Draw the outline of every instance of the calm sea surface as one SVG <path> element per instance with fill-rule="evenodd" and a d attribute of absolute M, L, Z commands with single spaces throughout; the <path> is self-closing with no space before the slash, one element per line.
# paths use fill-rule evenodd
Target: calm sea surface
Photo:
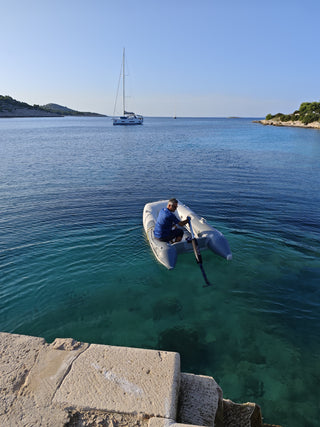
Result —
<path fill-rule="evenodd" d="M 182 356 L 182 371 L 213 376 L 223 389 L 225 397 L 238 402 L 254 401 L 261 405 L 265 421 L 289 427 L 318 426 L 320 391 L 320 130 L 267 127 L 252 123 L 251 119 L 175 119 L 146 118 L 143 127 L 113 127 L 110 118 L 44 118 L 40 119 L 0 119 L 0 331 L 45 337 L 49 343 L 57 337 L 68 337 L 87 342 L 179 351 Z M 180 199 L 226 235 L 233 253 L 233 260 L 228 262 L 209 252 L 203 252 L 204 266 L 212 287 L 204 289 L 200 270 L 191 254 L 181 256 L 174 271 L 168 271 L 156 262 L 146 241 L 142 225 L 142 213 L 145 203 L 174 196 Z"/>

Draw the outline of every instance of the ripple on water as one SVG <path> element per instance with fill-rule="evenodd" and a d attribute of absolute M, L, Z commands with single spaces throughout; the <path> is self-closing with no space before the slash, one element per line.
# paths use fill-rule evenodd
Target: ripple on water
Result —
<path fill-rule="evenodd" d="M 251 400 L 261 404 L 266 421 L 296 427 L 317 425 L 319 393 L 319 364 L 316 356 L 320 350 L 319 223 L 320 181 L 319 134 L 251 125 L 251 120 L 211 119 L 146 119 L 142 129 L 114 129 L 110 120 L 69 119 L 4 121 L 0 139 L 0 269 L 0 320 L 1 330 L 45 337 L 49 342 L 58 336 L 72 337 L 80 341 L 180 351 L 183 371 L 214 376 L 224 391 L 224 396 L 238 402 Z M 208 252 L 203 252 L 204 267 L 213 287 L 203 289 L 203 277 L 192 253 L 181 257 L 174 271 L 167 271 L 155 261 L 142 229 L 142 211 L 145 203 L 173 196 L 179 198 L 226 235 L 233 251 L 233 261 L 229 263 Z M 180 154 L 180 164 L 177 170 L 177 148 Z"/>

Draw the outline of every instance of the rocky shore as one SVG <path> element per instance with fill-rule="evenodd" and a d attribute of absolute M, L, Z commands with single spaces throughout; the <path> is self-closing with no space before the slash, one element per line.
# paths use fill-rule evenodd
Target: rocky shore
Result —
<path fill-rule="evenodd" d="M 4 333 L 0 333 L 0 425 L 8 427 L 13 426 L 56 426 L 156 427 L 214 426 L 219 427 L 267 427 L 271 424 L 263 424 L 260 407 L 254 403 L 238 404 L 223 398 L 223 392 L 215 380 L 211 377 L 180 372 L 180 358 L 179 353 L 83 343 L 70 339 L 57 339 L 50 345 L 42 338 Z"/>
<path fill-rule="evenodd" d="M 0 118 L 17 118 L 36 117 L 63 117 L 61 116 L 63 115 L 54 113 L 47 111 L 42 110 L 27 108 L 12 108 L 14 109 L 9 109 L 1 111 L 0 112 Z"/>
<path fill-rule="evenodd" d="M 272 119 L 268 120 L 264 119 L 264 120 L 255 121 L 255 123 L 260 123 L 264 125 L 278 126 L 291 127 L 311 128 L 316 129 L 320 129 L 320 122 L 318 121 L 307 124 L 305 124 L 300 121 L 282 121 L 278 119 Z"/>

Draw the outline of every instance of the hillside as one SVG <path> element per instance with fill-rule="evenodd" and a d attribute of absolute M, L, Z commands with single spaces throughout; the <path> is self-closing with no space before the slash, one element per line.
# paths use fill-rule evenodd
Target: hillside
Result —
<path fill-rule="evenodd" d="M 11 117 L 52 117 L 75 116 L 105 117 L 107 117 L 101 114 L 88 112 L 81 112 L 64 107 L 57 104 L 47 104 L 43 106 L 35 105 L 32 106 L 24 102 L 18 101 L 9 96 L 4 96 L 0 95 L 0 118 Z"/>
<path fill-rule="evenodd" d="M 74 110 L 70 109 L 70 108 L 53 103 L 51 103 L 41 106 L 41 109 L 60 115 L 67 116 L 86 116 L 101 117 L 105 117 L 107 116 L 101 114 L 89 112 L 81 112 Z"/>

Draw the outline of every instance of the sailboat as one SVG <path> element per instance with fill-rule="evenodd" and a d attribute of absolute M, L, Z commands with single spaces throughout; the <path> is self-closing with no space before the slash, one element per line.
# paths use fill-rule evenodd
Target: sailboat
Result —
<path fill-rule="evenodd" d="M 141 115 L 135 114 L 134 112 L 130 112 L 126 111 L 125 102 L 125 47 L 123 50 L 122 71 L 122 93 L 123 115 L 117 118 L 113 118 L 113 125 L 142 125 L 143 123 L 143 116 Z"/>

